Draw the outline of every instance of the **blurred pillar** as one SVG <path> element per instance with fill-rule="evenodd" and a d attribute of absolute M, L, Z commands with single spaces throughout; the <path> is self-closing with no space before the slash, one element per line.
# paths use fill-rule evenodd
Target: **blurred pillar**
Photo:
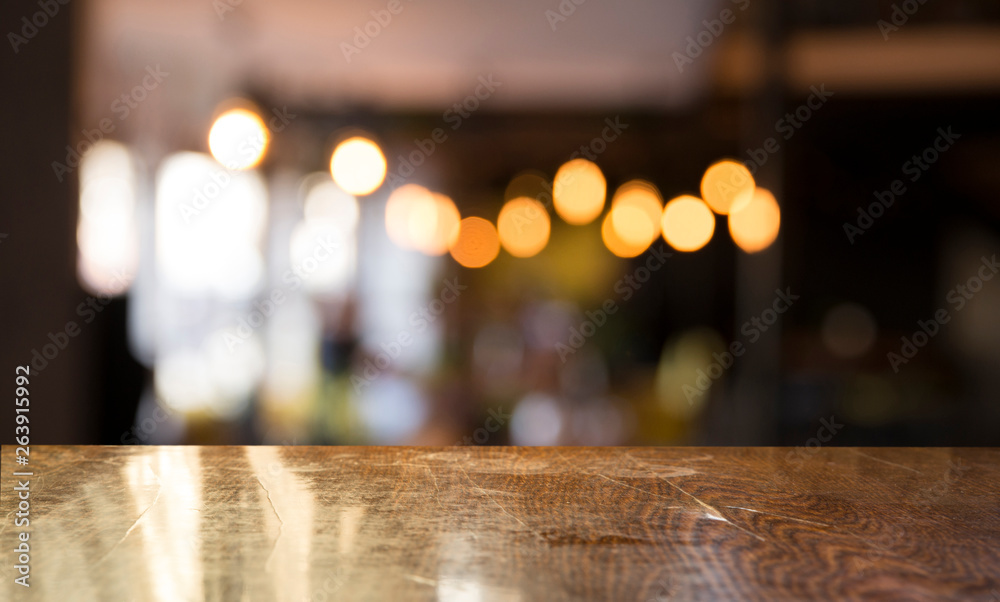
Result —
<path fill-rule="evenodd" d="M 746 321 L 773 305 L 776 289 L 791 286 L 794 294 L 795 283 L 784 282 L 782 273 L 783 233 L 768 249 L 751 255 L 737 249 L 735 277 L 735 338 L 747 344 L 747 351 L 736 364 L 732 388 L 726 397 L 732 427 L 725 437 L 726 445 L 773 445 L 777 440 L 778 411 L 781 379 L 781 345 L 783 316 L 754 343 L 749 344 L 739 330 Z M 774 131 L 774 123 L 785 113 L 786 95 L 783 74 L 776 69 L 765 69 L 765 80 L 757 93 L 743 99 L 744 125 L 740 157 L 746 159 L 747 149 L 759 149 L 769 137 L 776 137 L 783 145 L 754 173 L 757 185 L 771 190 L 782 209 L 782 231 L 786 227 L 782 183 L 786 142 Z M 763 0 L 753 6 L 751 29 L 764 44 L 765 65 L 780 65 L 786 35 L 784 14 L 786 9 L 778 2 Z"/>
<path fill-rule="evenodd" d="M 53 161 L 65 162 L 70 133 L 73 34 L 76 3 L 52 3 L 59 8 L 54 15 L 47 15 L 34 0 L 13 0 L 0 3 L 5 35 L 3 66 L 4 95 L 2 116 L 5 139 L 0 148 L 5 195 L 0 210 L 0 270 L 0 316 L 3 321 L 0 369 L 7 375 L 8 393 L 13 393 L 15 366 L 31 364 L 33 349 L 40 350 L 50 342 L 50 332 L 58 339 L 72 320 L 81 328 L 78 335 L 68 340 L 41 372 L 31 368 L 30 388 L 30 443 L 91 443 L 94 439 L 92 380 L 88 375 L 92 359 L 90 338 L 96 335 L 75 311 L 89 296 L 78 287 L 75 274 L 77 182 L 75 173 L 58 179 L 52 168 Z M 14 443 L 13 404 L 6 404 L 0 415 L 0 442 Z"/>

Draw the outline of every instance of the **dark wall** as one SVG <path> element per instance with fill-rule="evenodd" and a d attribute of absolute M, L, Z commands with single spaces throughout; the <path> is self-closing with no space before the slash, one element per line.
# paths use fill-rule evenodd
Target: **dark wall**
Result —
<path fill-rule="evenodd" d="M 0 442 L 14 443 L 14 421 L 15 367 L 32 363 L 33 349 L 42 353 L 50 334 L 63 333 L 70 320 L 80 325 L 79 335 L 65 340 L 65 348 L 49 347 L 59 352 L 40 370 L 32 366 L 29 384 L 30 443 L 80 443 L 92 441 L 93 403 L 89 373 L 97 330 L 76 315 L 77 305 L 89 296 L 76 285 L 75 266 L 76 179 L 65 177 L 61 183 L 55 176 L 50 163 L 64 160 L 70 139 L 72 60 L 75 4 L 52 3 L 59 10 L 51 16 L 43 13 L 37 2 L 15 0 L 0 3 L 5 40 L 2 49 L 3 110 L 0 114 L 5 136 L 0 148 L 4 193 L 0 206 L 0 261 L 0 319 L 2 323 L 0 350 L 0 371 L 6 392 L 0 413 Z M 43 26 L 28 25 L 34 19 Z"/>

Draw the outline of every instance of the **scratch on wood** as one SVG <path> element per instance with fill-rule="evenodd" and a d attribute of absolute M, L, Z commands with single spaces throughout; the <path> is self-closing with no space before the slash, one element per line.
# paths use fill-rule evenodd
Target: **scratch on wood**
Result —
<path fill-rule="evenodd" d="M 279 528 L 278 533 L 272 545 L 272 548 L 265 563 L 265 571 L 269 571 L 271 562 L 275 552 L 277 544 L 283 533 L 283 527 L 284 523 L 274 504 L 269 491 L 258 476 L 255 475 L 257 481 L 264 491 L 274 513 L 279 522 Z"/>

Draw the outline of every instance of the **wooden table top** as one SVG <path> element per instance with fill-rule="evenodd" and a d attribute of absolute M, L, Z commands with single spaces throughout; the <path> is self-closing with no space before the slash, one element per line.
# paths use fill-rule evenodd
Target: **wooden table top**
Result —
<path fill-rule="evenodd" d="M 1000 449 L 894 448 L 664 448 L 104 447 L 32 446 L 29 466 L 16 466 L 13 447 L 3 446 L 0 591 L 4 600 L 112 601 L 149 600 L 443 600 L 447 601 L 604 600 L 809 600 L 813 599 L 1000 600 Z M 22 530 L 30 534 L 30 589 L 14 584 L 16 550 Z M 18 478 L 28 480 L 29 528 L 15 526 Z M 12 476 L 27 469 L 31 477 Z"/>

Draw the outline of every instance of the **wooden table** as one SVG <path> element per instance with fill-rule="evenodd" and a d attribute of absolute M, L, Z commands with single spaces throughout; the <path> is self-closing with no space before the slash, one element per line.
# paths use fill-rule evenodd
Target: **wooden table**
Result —
<path fill-rule="evenodd" d="M 110 601 L 151 600 L 444 600 L 448 601 L 601 600 L 803 600 L 837 598 L 901 600 L 1000 600 L 1000 449 L 887 448 L 607 448 L 103 447 L 32 446 L 28 467 L 14 465 L 14 447 L 3 446 L 0 537 L 3 600 Z M 30 588 L 14 585 L 18 538 L 15 470 L 28 470 Z"/>

